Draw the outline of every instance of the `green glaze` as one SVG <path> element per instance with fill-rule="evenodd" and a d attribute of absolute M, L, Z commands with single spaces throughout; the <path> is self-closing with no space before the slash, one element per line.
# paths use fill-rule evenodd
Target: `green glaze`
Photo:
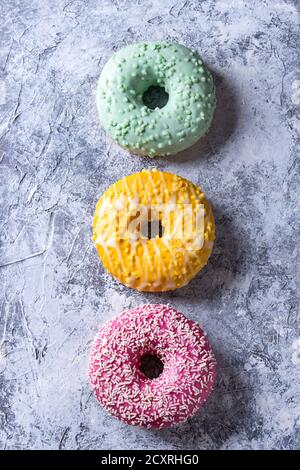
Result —
<path fill-rule="evenodd" d="M 97 94 L 97 104 L 102 124 L 105 129 L 118 144 L 136 154 L 153 156 L 174 154 L 191 146 L 206 133 L 211 123 L 216 102 L 214 86 L 212 77 L 197 54 L 184 46 L 169 42 L 139 43 L 125 47 L 113 55 L 104 67 L 99 80 Z M 165 89 L 169 96 L 167 104 L 161 108 L 151 109 L 143 104 L 143 94 L 152 86 L 159 86 Z"/>

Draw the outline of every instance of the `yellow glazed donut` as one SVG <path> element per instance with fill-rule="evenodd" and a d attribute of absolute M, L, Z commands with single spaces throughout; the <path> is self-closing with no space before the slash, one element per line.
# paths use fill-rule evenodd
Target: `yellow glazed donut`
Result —
<path fill-rule="evenodd" d="M 211 253 L 215 236 L 215 225 L 211 208 L 200 187 L 179 176 L 153 169 L 123 177 L 108 188 L 97 203 L 93 221 L 93 239 L 100 258 L 106 268 L 114 277 L 127 286 L 142 291 L 168 291 L 184 286 L 205 266 Z"/>

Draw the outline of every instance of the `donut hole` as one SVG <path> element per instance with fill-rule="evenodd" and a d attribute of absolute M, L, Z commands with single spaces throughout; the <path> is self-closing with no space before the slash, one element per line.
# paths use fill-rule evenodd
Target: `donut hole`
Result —
<path fill-rule="evenodd" d="M 158 85 L 151 85 L 143 94 L 143 101 L 144 105 L 148 107 L 149 109 L 153 110 L 157 108 L 163 108 L 167 103 L 169 98 L 169 94 L 166 92 L 165 88 Z"/>
<path fill-rule="evenodd" d="M 145 353 L 147 354 L 143 354 L 140 360 L 140 370 L 145 376 L 146 377 L 150 379 L 156 379 L 162 374 L 164 366 L 163 363 L 160 358 L 156 354 L 150 353 Z"/>
<path fill-rule="evenodd" d="M 160 238 L 162 237 L 164 232 L 164 228 L 160 220 L 146 220 L 141 223 L 140 233 L 142 237 L 150 240 L 156 238 L 157 236 Z"/>

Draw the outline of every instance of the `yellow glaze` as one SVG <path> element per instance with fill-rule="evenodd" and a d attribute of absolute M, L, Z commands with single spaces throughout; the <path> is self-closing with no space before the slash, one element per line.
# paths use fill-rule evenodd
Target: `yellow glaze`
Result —
<path fill-rule="evenodd" d="M 182 177 L 169 173 L 159 171 L 154 169 L 141 172 L 124 177 L 108 188 L 97 203 L 93 221 L 93 240 L 100 258 L 106 268 L 114 277 L 127 286 L 142 291 L 168 291 L 184 286 L 205 266 L 211 253 L 215 236 L 215 226 L 211 207 L 200 188 Z M 143 222 L 143 216 L 148 221 L 160 221 L 163 231 L 162 236 L 157 235 L 149 239 L 141 233 L 140 229 Z M 182 222 L 178 223 L 179 220 L 187 221 L 187 217 L 194 222 L 190 224 L 189 230 L 182 230 Z M 191 214 L 182 218 L 178 217 L 181 207 L 185 214 Z M 203 223 L 196 224 L 195 220 L 201 220 Z M 175 217 L 174 207 L 177 212 Z M 139 224 L 134 223 L 138 220 Z"/>

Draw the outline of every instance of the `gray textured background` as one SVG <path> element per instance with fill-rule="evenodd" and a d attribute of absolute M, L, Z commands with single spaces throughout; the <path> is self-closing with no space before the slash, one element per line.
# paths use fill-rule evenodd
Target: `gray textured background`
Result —
<path fill-rule="evenodd" d="M 299 232 L 299 160 L 297 156 L 300 92 L 299 55 L 299 15 L 294 1 L 266 1 L 86 0 L 12 0 L 1 3 L 0 107 L 1 117 L 1 219 L 0 426 L 0 444 L 2 448 L 87 449 L 241 449 L 300 448 L 300 322 L 298 313 L 297 282 L 297 247 Z M 108 416 L 94 400 L 86 376 L 89 348 L 100 324 L 122 309 L 143 302 L 169 302 L 202 325 L 208 333 L 219 363 L 218 385 L 209 402 L 196 417 L 183 425 L 165 431 L 151 431 L 129 427 Z M 97 199 L 107 186 L 125 174 L 154 166 L 180 174 L 202 185 L 213 205 L 217 224 L 217 241 L 209 265 L 187 287 L 168 294 L 139 294 L 120 285 L 104 272 L 90 240 L 92 215 Z M 153 160 L 131 156 L 111 142 L 99 125 L 95 102 L 96 81 L 104 64 L 113 51 L 133 41 L 173 39 L 198 50 L 214 74 L 218 93 L 218 107 L 212 129 L 199 145 L 175 157 Z"/>

